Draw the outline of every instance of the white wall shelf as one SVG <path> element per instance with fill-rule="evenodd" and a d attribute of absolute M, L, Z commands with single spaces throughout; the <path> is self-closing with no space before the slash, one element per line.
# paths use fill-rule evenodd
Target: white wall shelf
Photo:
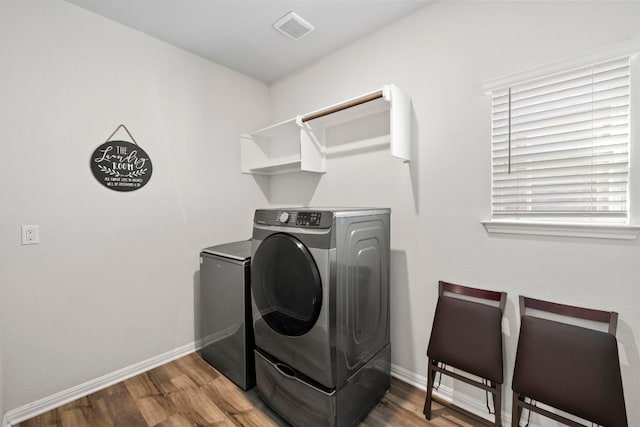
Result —
<path fill-rule="evenodd" d="M 320 173 L 326 172 L 326 158 L 329 151 L 349 151 L 348 147 L 331 148 L 327 146 L 327 129 L 341 129 L 350 125 L 364 127 L 368 126 L 365 120 L 369 118 L 378 119 L 380 115 L 385 115 L 389 122 L 388 135 L 384 142 L 389 146 L 390 154 L 405 161 L 410 161 L 411 145 L 411 131 L 410 98 L 394 85 L 387 85 L 380 89 L 310 113 L 305 114 L 241 136 L 241 168 L 243 173 L 267 175 L 301 171 Z M 353 142 L 357 149 L 380 145 L 380 137 Z"/>

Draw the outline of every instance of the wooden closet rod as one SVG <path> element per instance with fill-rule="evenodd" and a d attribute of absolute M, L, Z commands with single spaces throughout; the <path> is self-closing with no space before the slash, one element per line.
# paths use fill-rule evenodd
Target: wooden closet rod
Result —
<path fill-rule="evenodd" d="M 359 105 L 378 99 L 383 97 L 383 91 L 381 90 L 376 92 L 338 105 L 312 114 L 304 117 L 300 121 L 305 122 L 312 120 L 331 114 L 353 107 Z"/>

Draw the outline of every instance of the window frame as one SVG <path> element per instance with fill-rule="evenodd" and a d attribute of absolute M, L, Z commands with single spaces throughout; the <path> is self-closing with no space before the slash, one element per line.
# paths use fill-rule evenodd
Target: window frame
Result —
<path fill-rule="evenodd" d="M 529 218 L 507 219 L 493 219 L 481 221 L 489 234 L 512 234 L 542 236 L 573 237 L 632 240 L 637 238 L 640 233 L 640 210 L 640 174 L 637 170 L 640 166 L 640 57 L 640 39 L 632 39 L 553 64 L 487 82 L 482 85 L 482 92 L 487 95 L 498 89 L 511 86 L 520 82 L 541 78 L 573 69 L 589 66 L 593 64 L 630 56 L 630 106 L 629 119 L 630 131 L 629 140 L 628 215 L 628 223 L 612 223 L 592 221 L 576 222 L 557 220 L 536 221 Z M 490 216 L 492 212 L 490 199 L 489 206 Z M 493 188 L 492 181 L 489 188 Z"/>

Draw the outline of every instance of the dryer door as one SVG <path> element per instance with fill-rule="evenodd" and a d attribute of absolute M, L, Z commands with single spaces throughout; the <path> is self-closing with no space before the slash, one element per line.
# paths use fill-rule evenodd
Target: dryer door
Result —
<path fill-rule="evenodd" d="M 318 268 L 311 254 L 304 244 L 294 237 L 285 233 L 276 233 L 265 238 L 256 251 L 252 259 L 251 278 L 251 287 L 255 305 L 260 315 L 271 328 L 281 334 L 289 336 L 301 336 L 308 332 L 314 325 L 318 318 L 322 304 L 322 285 Z"/>

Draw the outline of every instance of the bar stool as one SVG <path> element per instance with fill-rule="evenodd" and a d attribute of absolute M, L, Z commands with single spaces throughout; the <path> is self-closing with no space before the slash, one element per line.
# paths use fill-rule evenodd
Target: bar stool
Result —
<path fill-rule="evenodd" d="M 571 306 L 519 296 L 521 323 L 512 384 L 513 393 L 512 426 L 519 426 L 523 408 L 542 415 L 569 426 L 584 426 L 566 417 L 537 406 L 532 401 L 538 402 L 588 421 L 609 427 L 628 427 L 623 391 L 616 337 L 617 313 Z M 609 324 L 607 332 L 528 315 L 528 310 L 535 310 L 564 316 Z"/>
<path fill-rule="evenodd" d="M 428 359 L 427 372 L 427 393 L 423 412 L 427 420 L 431 419 L 432 413 L 431 408 L 432 400 L 466 415 L 483 425 L 494 426 L 501 426 L 501 402 L 503 378 L 503 351 L 501 325 L 507 293 L 473 288 L 439 281 L 439 295 L 427 352 Z M 437 372 L 482 389 L 492 394 L 495 418 L 493 422 L 433 395 L 434 379 Z M 482 382 L 462 375 L 447 368 L 448 366 L 480 378 Z M 498 306 L 492 305 L 489 301 L 498 301 Z M 463 298 L 451 296 L 447 294 L 459 295 Z M 480 302 L 476 299 L 487 300 Z"/>

